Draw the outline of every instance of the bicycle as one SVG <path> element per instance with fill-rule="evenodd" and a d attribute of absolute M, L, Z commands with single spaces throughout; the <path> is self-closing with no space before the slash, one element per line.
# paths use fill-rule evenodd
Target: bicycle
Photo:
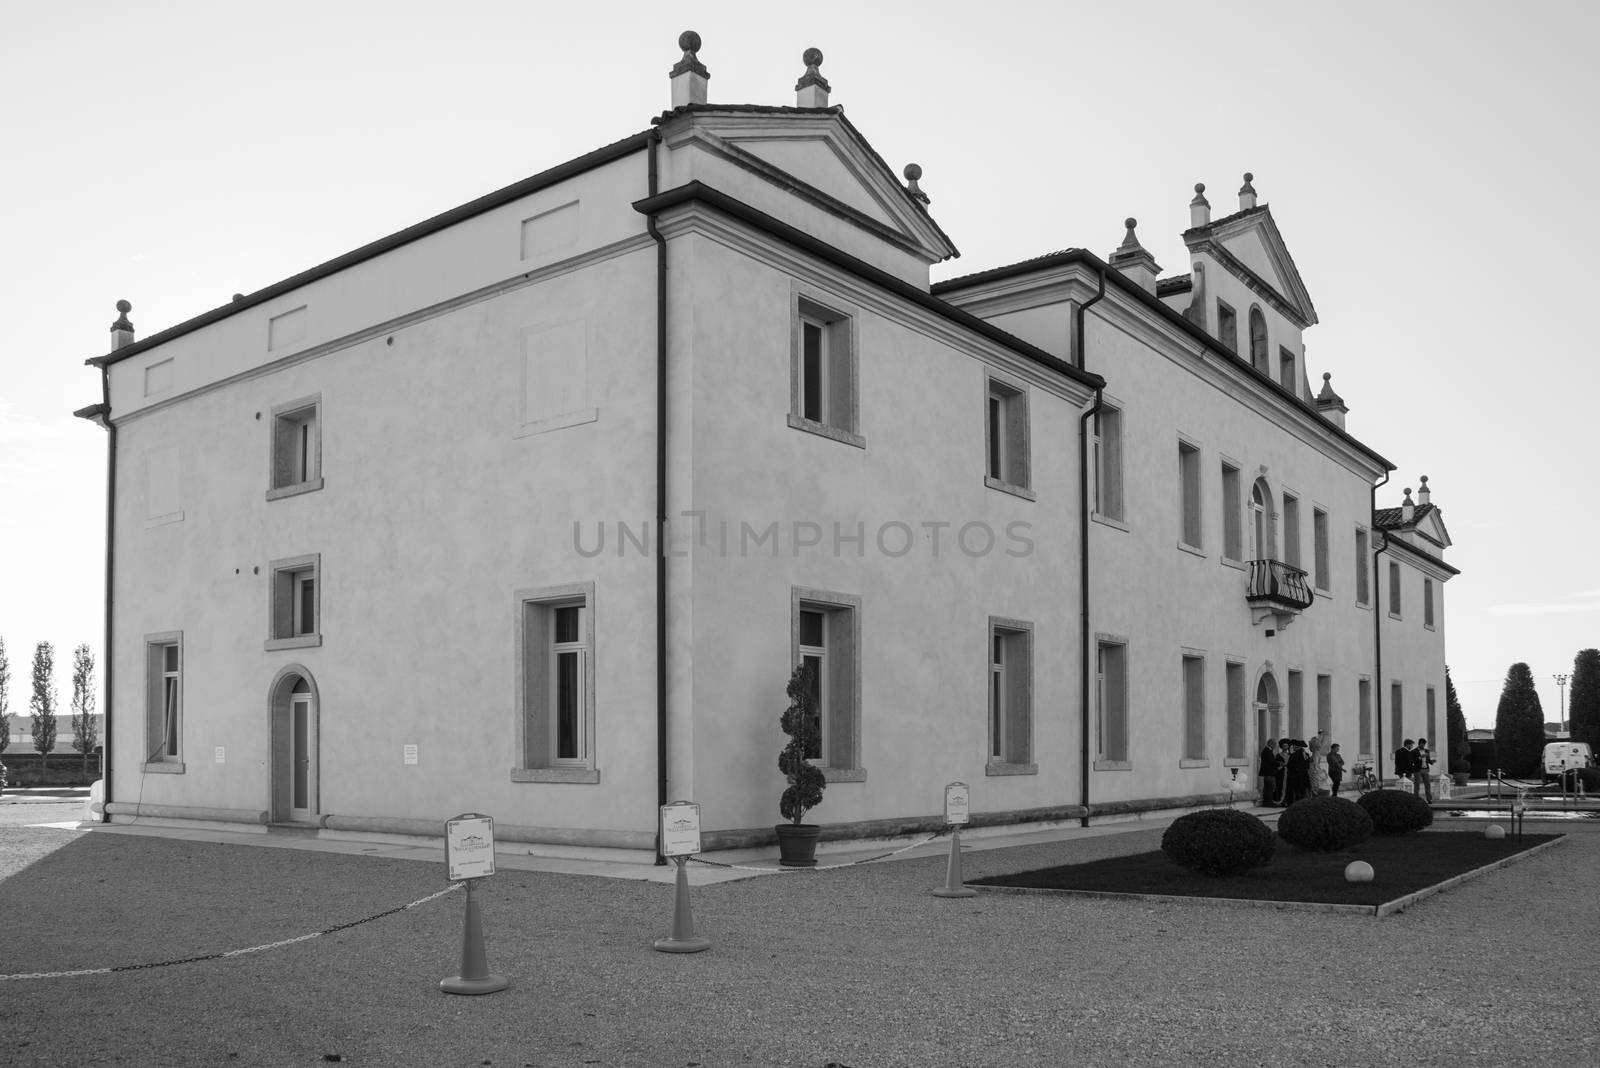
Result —
<path fill-rule="evenodd" d="M 1354 784 L 1360 793 L 1370 792 L 1379 789 L 1381 785 L 1373 767 L 1367 764 L 1357 764 L 1352 768 Z"/>

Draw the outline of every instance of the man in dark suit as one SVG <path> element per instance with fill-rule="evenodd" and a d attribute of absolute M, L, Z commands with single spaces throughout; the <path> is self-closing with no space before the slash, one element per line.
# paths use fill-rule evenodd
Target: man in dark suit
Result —
<path fill-rule="evenodd" d="M 1406 738 L 1402 747 L 1394 752 L 1394 770 L 1396 777 L 1402 780 L 1411 780 L 1413 787 L 1414 793 L 1421 793 L 1416 781 L 1416 772 L 1419 762 L 1413 739 Z"/>

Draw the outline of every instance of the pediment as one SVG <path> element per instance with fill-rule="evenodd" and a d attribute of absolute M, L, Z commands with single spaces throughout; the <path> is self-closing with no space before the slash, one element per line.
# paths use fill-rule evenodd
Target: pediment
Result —
<path fill-rule="evenodd" d="M 1205 226 L 1190 230 L 1184 236 L 1191 251 L 1209 245 L 1225 254 L 1217 257 L 1223 267 L 1232 271 L 1248 282 L 1253 279 L 1265 284 L 1308 326 L 1319 321 L 1308 291 L 1267 206 L 1245 210 Z"/>
<path fill-rule="evenodd" d="M 772 108 L 727 110 L 710 107 L 689 112 L 689 124 L 668 136 L 674 148 L 691 141 L 747 171 L 847 218 L 933 263 L 959 255 L 952 242 L 860 133 L 837 110 Z"/>
<path fill-rule="evenodd" d="M 1441 514 L 1437 507 L 1433 507 L 1417 526 L 1417 532 L 1442 547 L 1449 547 L 1452 543 L 1443 522 Z"/>

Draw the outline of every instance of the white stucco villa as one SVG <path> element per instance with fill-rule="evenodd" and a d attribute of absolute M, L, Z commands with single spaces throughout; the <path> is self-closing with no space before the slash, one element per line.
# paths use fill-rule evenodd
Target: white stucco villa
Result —
<path fill-rule="evenodd" d="M 1445 528 L 1424 484 L 1417 503 L 1375 508 L 1394 465 L 1350 434 L 1326 374 L 1314 393 L 1301 339 L 1318 317 L 1271 213 L 1246 177 L 1238 211 L 1216 219 L 1198 191 L 1183 238 L 1188 274 L 1165 278 L 1134 230 L 1107 260 L 1076 248 L 930 285 L 930 267 L 957 255 L 908 167 L 903 183 L 830 99 L 819 52 L 808 49 L 794 107 L 708 104 L 698 36 L 684 34 L 667 109 L 644 130 L 153 335 L 137 340 L 124 303 L 103 357 L 104 398 L 78 413 L 109 429 L 107 817 L 430 836 L 463 810 L 492 814 L 502 840 L 651 852 L 659 803 L 698 800 L 708 849 L 753 846 L 773 839 L 785 681 L 803 660 L 818 668 L 825 798 L 811 816 L 831 839 L 937 827 L 945 782 L 970 783 L 975 823 L 1090 820 L 1207 804 L 1239 795 L 1264 738 L 1327 731 L 1355 762 L 1425 733 L 1443 754 Z"/>

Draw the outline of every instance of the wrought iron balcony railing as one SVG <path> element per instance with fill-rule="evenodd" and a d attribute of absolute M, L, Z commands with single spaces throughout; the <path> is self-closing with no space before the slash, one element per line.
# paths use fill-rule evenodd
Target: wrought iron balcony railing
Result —
<path fill-rule="evenodd" d="M 1249 573 L 1246 599 L 1251 605 L 1298 612 L 1310 606 L 1316 597 L 1307 580 L 1307 572 L 1278 560 L 1258 559 L 1249 561 Z"/>

